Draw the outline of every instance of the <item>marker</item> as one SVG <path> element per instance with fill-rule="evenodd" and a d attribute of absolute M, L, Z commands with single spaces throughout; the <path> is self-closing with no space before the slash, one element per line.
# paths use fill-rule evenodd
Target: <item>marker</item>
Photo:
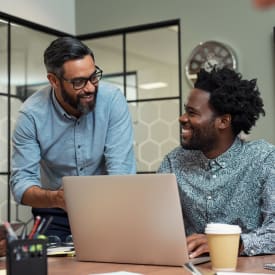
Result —
<path fill-rule="evenodd" d="M 26 238 L 27 232 L 27 225 L 26 223 L 23 227 L 23 229 L 20 235 L 22 240 L 24 240 Z"/>
<path fill-rule="evenodd" d="M 36 218 L 32 229 L 28 237 L 28 239 L 32 239 L 36 232 L 39 224 L 41 220 L 41 217 L 40 216 L 36 216 Z"/>
<path fill-rule="evenodd" d="M 190 262 L 187 263 L 186 264 L 185 262 L 184 267 L 188 270 L 194 275 L 202 275 L 202 273 Z"/>
<path fill-rule="evenodd" d="M 46 218 L 45 217 L 43 218 L 42 219 L 38 227 L 34 236 L 36 238 L 37 238 L 41 231 L 43 226 L 44 226 L 45 222 L 46 222 Z"/>
<path fill-rule="evenodd" d="M 16 234 L 12 228 L 9 222 L 7 221 L 5 221 L 4 224 L 6 230 L 8 234 L 8 240 L 9 242 L 15 240 L 19 239 L 18 238 Z"/>
<path fill-rule="evenodd" d="M 44 227 L 41 229 L 40 234 L 43 235 L 44 235 L 44 234 L 48 228 L 53 219 L 53 216 L 50 216 L 47 221 Z"/>

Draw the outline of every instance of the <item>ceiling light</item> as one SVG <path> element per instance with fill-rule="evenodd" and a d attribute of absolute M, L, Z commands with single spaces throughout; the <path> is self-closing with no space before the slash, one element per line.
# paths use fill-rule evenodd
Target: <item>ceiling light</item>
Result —
<path fill-rule="evenodd" d="M 173 31 L 178 32 L 178 25 L 176 25 L 168 27 L 168 29 Z"/>
<path fill-rule="evenodd" d="M 154 82 L 150 83 L 145 83 L 138 86 L 142 89 L 149 90 L 154 89 L 163 88 L 168 86 L 168 84 L 163 82 Z"/>

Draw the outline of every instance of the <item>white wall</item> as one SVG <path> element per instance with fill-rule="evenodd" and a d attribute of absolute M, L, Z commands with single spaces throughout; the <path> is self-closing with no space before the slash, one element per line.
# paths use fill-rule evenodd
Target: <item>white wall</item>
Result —
<path fill-rule="evenodd" d="M 217 40 L 228 44 L 236 51 L 238 58 L 239 70 L 246 79 L 258 78 L 258 85 L 263 97 L 267 114 L 264 118 L 260 120 L 252 132 L 251 139 L 262 138 L 262 137 L 275 144 L 275 95 L 274 82 L 275 76 L 273 54 L 274 50 L 273 37 L 273 26 L 275 26 L 275 7 L 266 11 L 253 9 L 252 0 L 76 0 L 76 34 L 83 34 L 96 32 L 161 21 L 180 18 L 182 31 L 182 55 L 183 69 L 189 55 L 194 47 L 200 42 L 211 40 Z M 185 76 L 182 74 L 184 96 L 189 92 L 190 88 L 187 83 Z"/>
<path fill-rule="evenodd" d="M 0 0 L 0 11 L 17 17 L 55 29 L 66 33 L 75 34 L 75 0 L 11 0 Z"/>

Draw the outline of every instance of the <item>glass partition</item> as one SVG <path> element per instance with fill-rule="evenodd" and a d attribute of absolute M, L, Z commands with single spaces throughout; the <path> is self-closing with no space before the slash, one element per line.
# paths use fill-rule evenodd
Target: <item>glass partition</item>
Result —
<path fill-rule="evenodd" d="M 138 172 L 142 173 L 153 172 L 157 169 L 164 155 L 179 143 L 179 133 L 178 118 L 181 108 L 180 49 L 179 20 L 164 22 L 101 33 L 86 35 L 77 37 L 90 47 L 94 52 L 97 65 L 103 69 L 103 79 L 120 87 L 128 102 L 133 122 L 135 134 L 135 149 Z M 46 73 L 43 62 L 43 52 L 50 42 L 58 36 L 69 35 L 30 22 L 0 13 L 4 20 L 0 21 L 0 122 L 1 126 L 0 141 L 0 214 L 0 220 L 17 220 L 28 221 L 31 214 L 29 207 L 19 205 L 14 202 L 8 185 L 10 174 L 11 138 L 20 107 L 26 98 L 39 89 L 48 84 Z"/>
<path fill-rule="evenodd" d="M 11 92 L 18 97 L 19 100 L 23 101 L 34 92 L 43 86 L 48 85 L 48 81 L 46 75 L 46 71 L 43 62 L 43 54 L 45 49 L 49 44 L 52 40 L 57 37 L 50 35 L 24 27 L 16 25 L 11 27 Z"/>
<path fill-rule="evenodd" d="M 24 221 L 28 220 L 31 214 L 30 207 L 15 204 L 8 184 L 10 176 L 11 139 L 15 123 L 18 115 L 18 111 L 24 100 L 39 88 L 47 84 L 46 72 L 43 63 L 43 53 L 45 49 L 52 40 L 56 38 L 58 34 L 62 35 L 63 33 L 50 34 L 50 30 L 43 31 L 41 25 L 38 29 L 34 24 L 32 28 L 29 23 L 12 17 L 17 22 L 11 22 L 11 20 L 0 20 L 0 113 L 0 122 L 1 126 L 0 139 L 0 211 L 0 220 L 20 220 Z"/>
<path fill-rule="evenodd" d="M 135 150 L 137 162 L 137 167 L 139 172 L 153 172 L 157 170 L 164 156 L 173 148 L 179 145 L 179 129 L 178 118 L 180 114 L 179 50 L 178 35 L 178 25 L 174 25 L 157 28 L 131 33 L 126 36 L 126 71 L 136 72 L 136 99 L 126 97 L 131 101 L 130 108 L 133 118 L 133 122 L 135 133 Z M 126 87 L 129 87 L 127 82 Z"/>
<path fill-rule="evenodd" d="M 46 71 L 43 62 L 43 54 L 45 49 L 56 36 L 51 35 L 22 26 L 18 25 L 11 25 L 11 45 L 10 56 L 11 60 L 10 73 L 10 89 L 12 97 L 11 100 L 11 118 L 10 133 L 12 134 L 19 109 L 24 100 L 36 91 L 49 84 L 46 75 Z M 14 202 L 12 195 L 11 197 L 11 219 L 15 219 L 28 220 L 30 215 L 30 211 L 29 207 L 18 205 Z"/>
<path fill-rule="evenodd" d="M 178 31 L 177 26 L 169 26 L 155 29 L 142 31 L 131 33 L 126 35 L 126 61 L 127 71 L 133 71 L 137 72 L 137 84 L 138 90 L 137 99 L 156 99 L 170 97 L 179 97 L 179 66 Z"/>
<path fill-rule="evenodd" d="M 8 189 L 9 158 L 9 126 L 10 122 L 9 115 L 8 76 L 8 22 L 1 20 L 0 23 L 0 130 L 1 128 L 0 135 L 0 204 L 1 208 L 0 215 L 1 220 L 7 219 L 7 209 L 9 204 Z"/>
<path fill-rule="evenodd" d="M 7 171 L 8 167 L 7 161 L 8 157 L 8 153 L 7 149 L 8 149 L 7 143 L 8 131 L 7 133 L 8 127 L 8 121 L 7 117 L 8 109 L 7 111 L 8 105 L 8 84 L 7 61 L 7 36 L 8 26 L 6 21 L 0 21 L 0 94 L 1 98 L 0 103 L 0 113 L 1 133 L 0 146 L 1 150 L 0 159 L 0 172 L 3 173 Z"/>
<path fill-rule="evenodd" d="M 122 39 L 123 39 L 122 35 L 114 35 L 107 37 L 99 38 L 88 40 L 83 41 L 87 46 L 91 48 L 94 53 L 95 57 L 95 61 L 98 66 L 103 70 L 103 76 L 105 77 L 118 73 L 123 73 L 123 44 Z"/>
<path fill-rule="evenodd" d="M 96 62 L 104 70 L 103 79 L 120 87 L 128 102 L 133 122 L 135 138 L 134 145 L 137 164 L 137 173 L 144 173 L 155 172 L 158 168 L 163 158 L 168 152 L 179 144 L 179 129 L 178 118 L 181 112 L 180 45 L 180 38 L 179 21 L 170 22 L 125 29 L 118 35 L 104 33 L 104 37 L 89 35 L 79 37 L 94 50 Z"/>
<path fill-rule="evenodd" d="M 112 36 L 83 41 L 87 46 L 91 48 L 95 56 L 95 61 L 98 66 L 103 70 L 103 76 L 102 80 L 113 84 L 121 88 L 121 91 L 124 92 L 123 79 L 123 35 L 112 35 Z"/>

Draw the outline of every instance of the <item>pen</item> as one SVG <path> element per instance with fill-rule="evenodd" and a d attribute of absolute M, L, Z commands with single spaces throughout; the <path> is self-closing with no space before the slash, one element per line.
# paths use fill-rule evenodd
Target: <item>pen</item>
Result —
<path fill-rule="evenodd" d="M 27 232 L 27 225 L 26 223 L 23 227 L 22 231 L 20 235 L 22 240 L 24 240 L 26 238 Z"/>
<path fill-rule="evenodd" d="M 8 234 L 8 240 L 9 242 L 15 240 L 19 239 L 18 238 L 16 234 L 12 228 L 9 222 L 7 221 L 5 221 L 4 224 L 6 230 Z"/>
<path fill-rule="evenodd" d="M 185 262 L 184 267 L 185 267 L 194 275 L 202 275 L 202 273 L 190 262 L 186 263 Z"/>
<path fill-rule="evenodd" d="M 39 224 L 41 220 L 41 217 L 40 216 L 36 216 L 34 224 L 32 229 L 28 237 L 28 239 L 32 239 L 36 232 Z"/>
<path fill-rule="evenodd" d="M 275 263 L 265 263 L 264 266 L 265 269 L 274 270 L 275 270 Z"/>
<path fill-rule="evenodd" d="M 34 236 L 36 238 L 37 238 L 41 231 L 46 221 L 46 220 L 45 216 L 41 221 L 38 227 Z"/>
<path fill-rule="evenodd" d="M 53 219 L 53 216 L 50 216 L 47 221 L 44 227 L 41 229 L 40 234 L 43 235 L 44 235 L 44 234 L 49 226 Z"/>

